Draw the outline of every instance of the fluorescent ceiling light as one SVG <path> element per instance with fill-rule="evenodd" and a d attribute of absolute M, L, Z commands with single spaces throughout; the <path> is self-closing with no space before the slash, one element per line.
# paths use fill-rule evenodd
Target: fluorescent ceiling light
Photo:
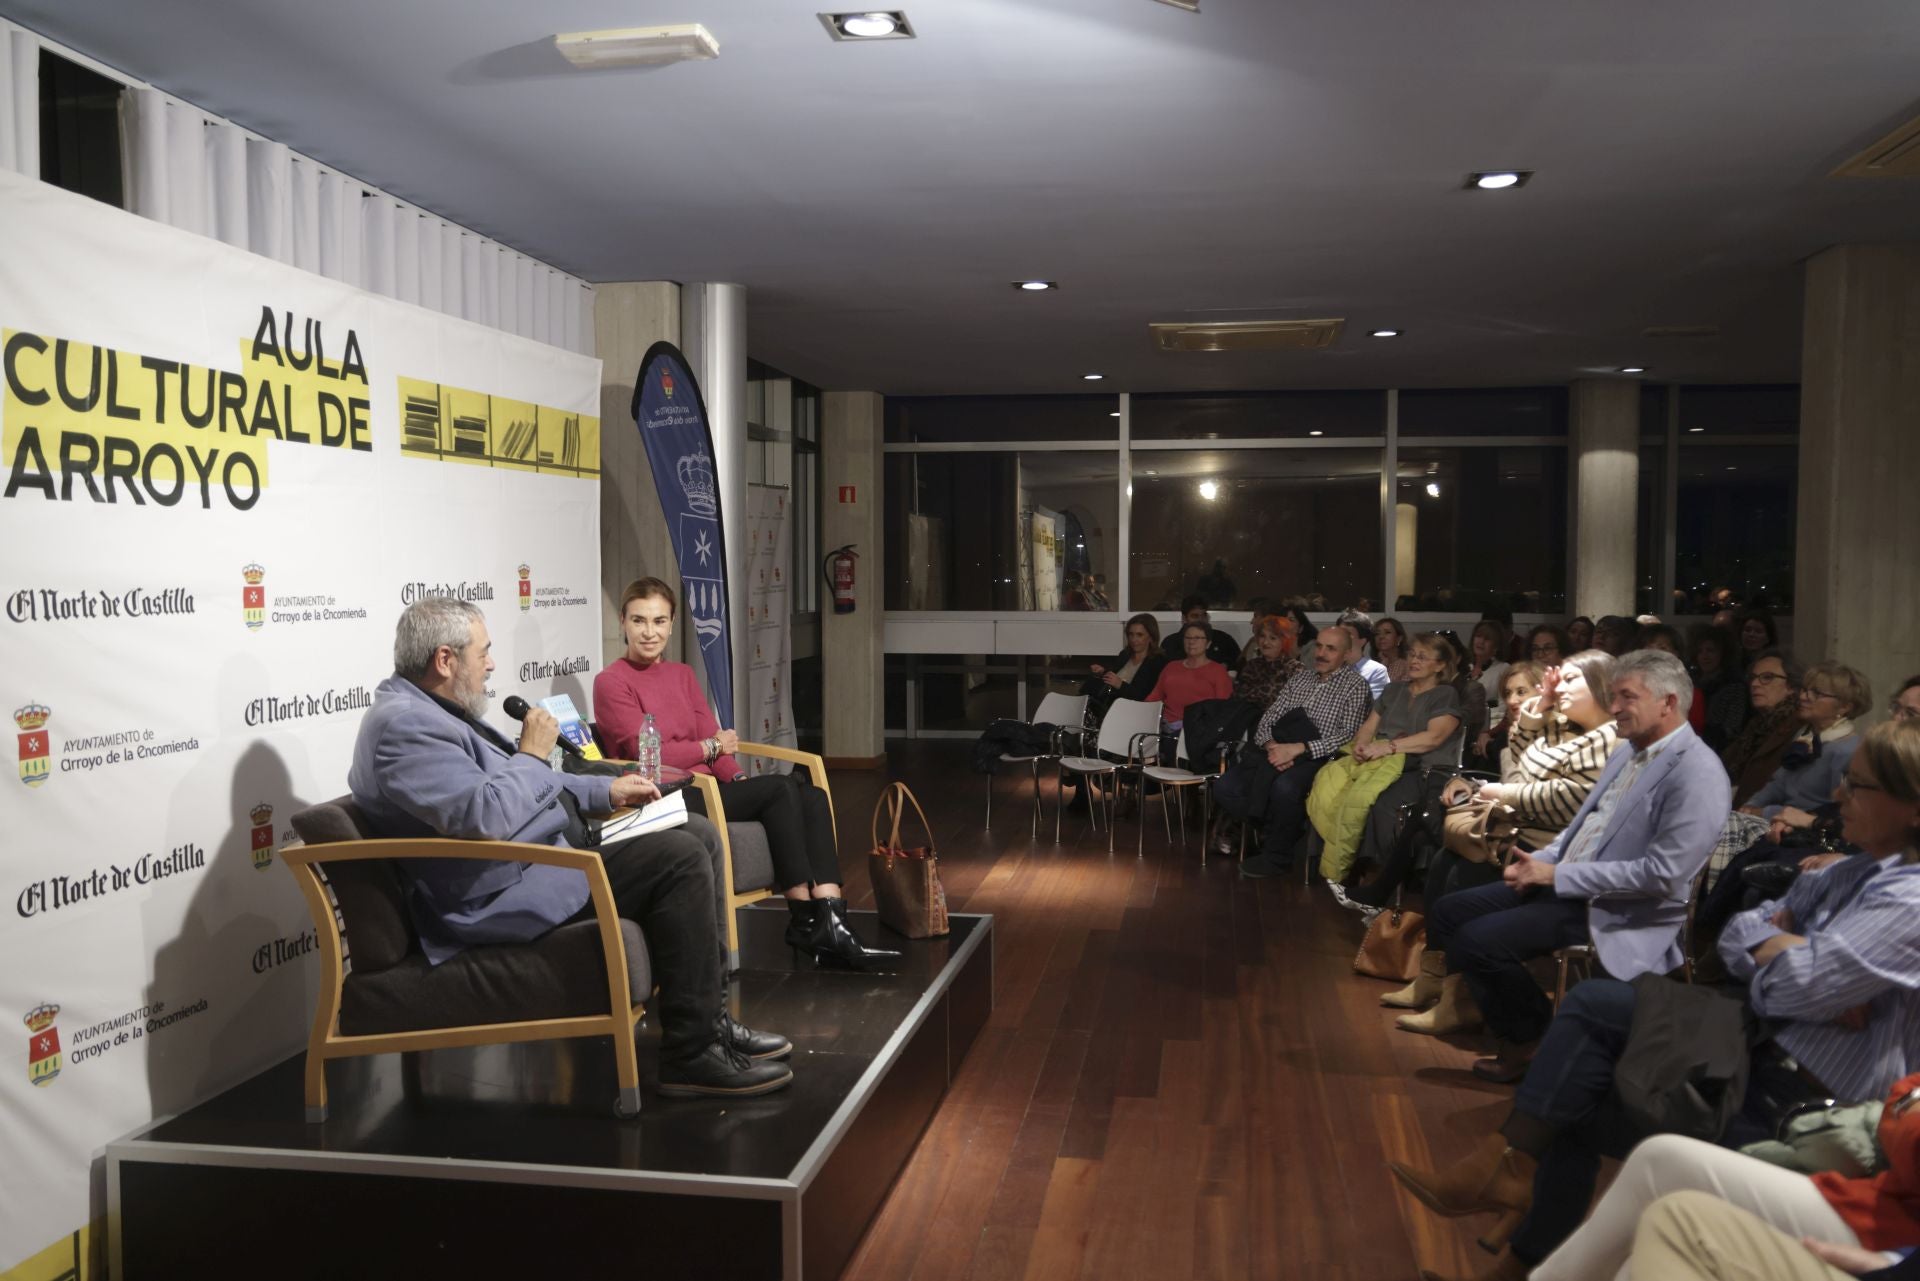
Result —
<path fill-rule="evenodd" d="M 1689 433 L 1702 433 L 1705 429 L 1701 427 L 1688 428 Z"/>
<path fill-rule="evenodd" d="M 631 66 L 656 65 L 689 60 L 709 60 L 718 57 L 719 43 L 703 25 L 695 23 L 663 26 L 563 33 L 554 36 L 555 46 L 574 66 L 585 69 Z"/>
<path fill-rule="evenodd" d="M 836 13 L 820 13 L 818 17 L 826 27 L 831 37 L 837 41 L 857 41 L 891 39 L 913 39 L 916 34 L 903 11 L 853 11 Z"/>
<path fill-rule="evenodd" d="M 1643 374 L 1647 372 L 1646 367 L 1634 366 L 1625 366 L 1619 368 L 1618 372 L 1622 374 L 1631 375 Z"/>
<path fill-rule="evenodd" d="M 1516 188 L 1525 185 L 1533 175 L 1532 171 L 1478 171 L 1469 174 L 1464 185 L 1471 190 L 1503 190 Z"/>
<path fill-rule="evenodd" d="M 1039 292 L 1056 290 L 1060 287 L 1057 282 L 1042 280 L 1026 280 L 1013 282 L 1013 287 L 1019 290 L 1029 292 Z"/>
<path fill-rule="evenodd" d="M 1371 331 L 1370 336 L 1377 339 L 1387 339 L 1401 336 L 1401 330 L 1390 328 L 1382 328 Z"/>
<path fill-rule="evenodd" d="M 1324 435 L 1323 431 L 1319 430 L 1310 430 L 1308 434 L 1311 437 L 1320 437 Z"/>
<path fill-rule="evenodd" d="M 1082 375 L 1083 380 L 1092 381 L 1102 380 L 1104 375 L 1097 373 L 1090 373 Z"/>

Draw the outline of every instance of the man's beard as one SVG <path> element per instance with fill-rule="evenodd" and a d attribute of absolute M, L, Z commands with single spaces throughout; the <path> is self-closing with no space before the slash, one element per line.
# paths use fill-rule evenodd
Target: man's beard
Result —
<path fill-rule="evenodd" d="M 486 688 L 483 681 L 471 691 L 463 695 L 460 700 L 462 706 L 471 718 L 482 721 L 489 709 L 489 702 Z"/>

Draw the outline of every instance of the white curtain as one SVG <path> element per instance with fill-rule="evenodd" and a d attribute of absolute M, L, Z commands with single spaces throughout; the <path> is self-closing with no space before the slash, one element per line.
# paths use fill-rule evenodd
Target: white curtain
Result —
<path fill-rule="evenodd" d="M 0 167 L 37 179 L 40 175 L 39 122 L 38 40 L 31 33 L 0 23 Z"/>
<path fill-rule="evenodd" d="M 129 207 L 135 212 L 371 291 L 585 354 L 593 350 L 591 285 L 300 157 L 284 145 L 247 136 L 243 130 L 154 90 L 129 86 L 123 100 L 123 155 Z M 37 174 L 37 109 L 37 75 L 38 44 L 25 32 L 6 31 L 9 54 L 0 103 L 0 162 L 16 168 L 22 135 L 34 143 L 30 161 Z M 21 65 L 32 71 L 23 98 L 18 84 Z"/>

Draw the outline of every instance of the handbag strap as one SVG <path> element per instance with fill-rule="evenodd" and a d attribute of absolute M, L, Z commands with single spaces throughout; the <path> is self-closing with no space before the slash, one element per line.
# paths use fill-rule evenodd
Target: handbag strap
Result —
<path fill-rule="evenodd" d="M 901 849 L 900 830 L 906 806 L 910 804 L 918 816 L 926 834 L 929 850 L 933 845 L 933 836 L 924 811 L 909 787 L 903 782 L 896 781 L 889 786 L 876 804 L 871 827 L 872 844 L 876 848 L 881 848 L 878 832 L 881 812 L 885 810 L 890 820 L 890 833 L 885 849 Z"/>

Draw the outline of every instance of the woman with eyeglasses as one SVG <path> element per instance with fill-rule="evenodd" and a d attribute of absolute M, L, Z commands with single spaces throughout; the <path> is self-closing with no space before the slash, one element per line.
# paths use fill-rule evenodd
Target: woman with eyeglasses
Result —
<path fill-rule="evenodd" d="M 1720 754 L 1733 785 L 1733 807 L 1742 807 L 1771 780 L 1800 727 L 1797 694 L 1805 671 L 1789 651 L 1771 648 L 1753 659 L 1745 674 L 1751 712 L 1739 731 Z"/>
<path fill-rule="evenodd" d="M 1548 624 L 1542 624 L 1533 628 L 1529 634 L 1526 658 L 1545 667 L 1555 667 L 1576 650 L 1572 645 L 1566 632 L 1559 628 Z"/>
<path fill-rule="evenodd" d="M 1920 674 L 1907 679 L 1893 697 L 1888 708 L 1889 716 L 1895 720 L 1909 720 L 1920 716 Z"/>
<path fill-rule="evenodd" d="M 1741 812 L 1773 820 L 1772 839 L 1779 842 L 1787 831 L 1811 827 L 1815 820 L 1814 812 L 1833 798 L 1834 790 L 1860 741 L 1853 720 L 1871 709 L 1871 689 L 1863 673 L 1832 660 L 1810 666 L 1797 695 L 1800 727 L 1772 778 L 1741 807 Z"/>
<path fill-rule="evenodd" d="M 1683 1191 L 1713 1194 L 1805 1244 L 1799 1248 L 1856 1275 L 1889 1262 L 1864 1253 L 1920 1247 L 1920 1108 L 1914 1108 L 1920 1056 L 1920 725 L 1909 721 L 1876 725 L 1839 778 L 1838 794 L 1846 836 L 1866 854 L 1797 881 L 1784 898 L 1753 909 L 1731 922 L 1719 948 L 1733 975 L 1747 984 L 1749 1006 L 1772 1026 L 1772 1039 L 1756 1050 L 1742 1122 L 1800 1095 L 1817 1094 L 1858 1101 L 1886 1098 L 1879 1134 L 1888 1169 L 1872 1177 L 1808 1176 L 1702 1141 L 1659 1135 L 1639 1143 L 1589 1218 L 1531 1271 L 1533 1281 L 1619 1277 L 1829 1277 L 1780 1242 L 1766 1267 L 1740 1267 L 1741 1256 L 1721 1255 L 1725 1270 L 1675 1269 L 1674 1260 L 1699 1259 L 1711 1240 L 1668 1230 L 1685 1220 L 1660 1199 Z M 1605 1099 L 1612 1060 L 1602 1053 L 1591 1066 L 1602 1071 L 1571 1087 L 1594 1095 L 1591 1112 L 1576 1126 L 1550 1122 L 1563 1144 L 1579 1133 L 1599 1151 L 1618 1144 L 1618 1120 Z M 1533 1182 L 1564 1218 L 1599 1162 L 1589 1155 L 1584 1179 Z M 1555 1024 L 1591 1011 L 1585 983 L 1570 993 Z M 1602 979 L 1589 995 L 1619 998 L 1621 985 Z M 1508 1133 L 1535 1147 L 1539 1134 L 1509 1122 Z M 1525 1276 L 1525 1248 L 1517 1234 L 1515 1268 L 1506 1275 Z M 1516 1112 L 1541 1108 L 1524 1086 Z M 1544 1206 L 1535 1200 L 1529 1218 L 1542 1219 Z M 1533 1160 L 1517 1152 L 1519 1167 L 1534 1167 Z"/>
<path fill-rule="evenodd" d="M 1224 665 L 1208 656 L 1208 647 L 1212 639 L 1211 629 L 1206 623 L 1190 622 L 1181 627 L 1180 637 L 1184 655 L 1179 662 L 1167 664 L 1144 701 L 1163 703 L 1163 726 L 1170 731 L 1177 731 L 1182 724 L 1187 706 L 1204 700 L 1232 698 L 1233 694 L 1232 678 Z"/>

